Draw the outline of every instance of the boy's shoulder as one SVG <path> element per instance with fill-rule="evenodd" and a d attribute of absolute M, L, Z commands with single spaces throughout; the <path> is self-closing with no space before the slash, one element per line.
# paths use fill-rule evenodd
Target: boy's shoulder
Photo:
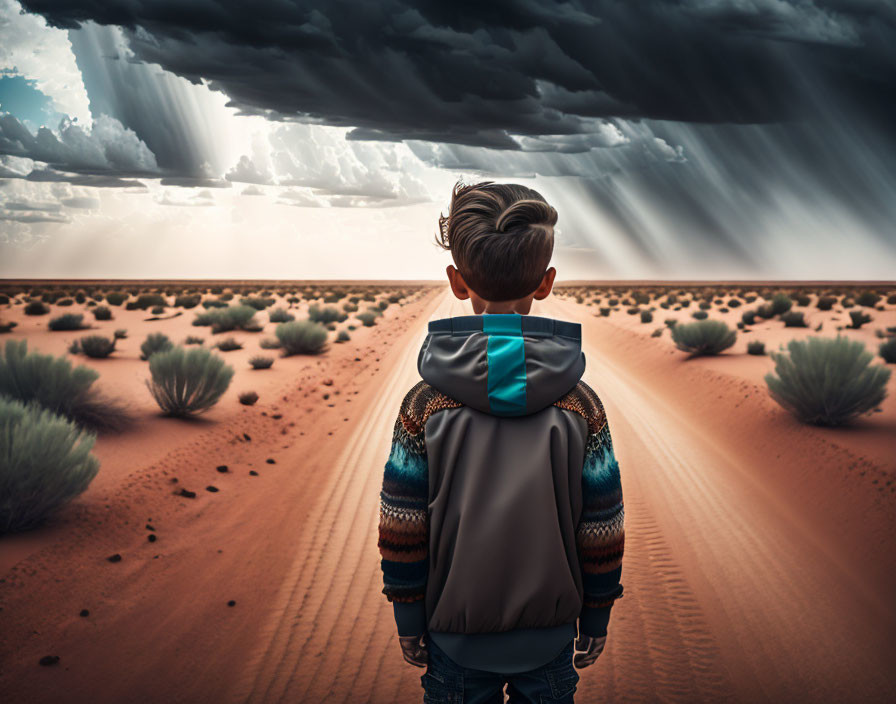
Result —
<path fill-rule="evenodd" d="M 594 434 L 600 431 L 606 422 L 606 415 L 604 407 L 597 393 L 583 380 L 579 380 L 575 387 L 552 404 L 581 415 L 587 423 L 589 434 Z"/>
<path fill-rule="evenodd" d="M 432 414 L 440 410 L 462 407 L 463 403 L 443 393 L 421 379 L 405 395 L 401 404 L 398 419 L 410 434 L 415 435 L 421 431 Z M 563 396 L 555 401 L 552 405 L 577 413 L 585 419 L 590 433 L 597 433 L 606 422 L 606 415 L 602 402 L 594 390 L 584 380 L 579 380 L 577 384 Z"/>
<path fill-rule="evenodd" d="M 429 417 L 436 411 L 460 407 L 464 405 L 460 402 L 441 392 L 422 379 L 414 385 L 406 394 L 401 402 L 398 420 L 412 436 L 422 431 Z"/>

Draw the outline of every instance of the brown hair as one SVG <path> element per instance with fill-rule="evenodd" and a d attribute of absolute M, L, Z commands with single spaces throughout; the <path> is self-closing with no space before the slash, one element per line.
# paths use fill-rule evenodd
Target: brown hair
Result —
<path fill-rule="evenodd" d="M 531 293 L 539 286 L 552 256 L 554 228 L 559 215 L 536 190 L 517 184 L 499 184 L 489 181 L 466 185 L 459 181 L 454 185 L 448 217 L 440 214 L 437 244 L 451 252 L 456 266 L 464 280 L 479 296 L 489 301 L 515 300 Z"/>

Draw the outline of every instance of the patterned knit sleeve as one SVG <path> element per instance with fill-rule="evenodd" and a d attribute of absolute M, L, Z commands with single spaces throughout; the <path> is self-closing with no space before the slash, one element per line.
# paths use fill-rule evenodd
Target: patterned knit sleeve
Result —
<path fill-rule="evenodd" d="M 390 453 L 385 466 L 381 493 L 378 547 L 382 557 L 381 564 L 384 586 L 382 592 L 393 605 L 399 636 L 421 635 L 425 630 L 425 594 L 429 563 L 428 540 L 429 536 L 428 513 L 428 467 L 423 424 L 415 411 L 414 397 L 420 390 L 415 387 L 405 398 L 395 422 Z"/>
<path fill-rule="evenodd" d="M 606 635 L 611 608 L 615 600 L 622 595 L 621 573 L 624 544 L 624 510 L 619 465 L 615 456 L 608 422 L 603 406 L 594 392 L 586 386 L 586 394 L 590 396 L 589 431 L 583 468 L 583 510 L 576 534 L 584 585 L 584 602 L 579 622 L 579 632 L 585 635 L 599 637 Z"/>

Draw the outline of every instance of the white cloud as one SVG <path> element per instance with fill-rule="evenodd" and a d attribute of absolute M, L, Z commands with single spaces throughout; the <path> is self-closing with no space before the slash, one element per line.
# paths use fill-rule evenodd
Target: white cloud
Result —
<path fill-rule="evenodd" d="M 258 168 L 253 160 L 246 155 L 242 155 L 236 165 L 228 171 L 225 177 L 228 181 L 256 184 L 271 184 L 273 179 L 271 173 L 265 168 Z"/>
<path fill-rule="evenodd" d="M 91 172 L 104 171 L 117 174 L 158 172 L 158 167 L 154 155 L 132 130 L 127 129 L 115 118 L 105 115 L 98 116 L 89 131 L 67 118 L 61 120 L 56 132 L 46 127 L 40 127 L 34 135 L 14 115 L 0 113 L 0 152 L 48 163 L 59 169 Z"/>
<path fill-rule="evenodd" d="M 13 73 L 35 81 L 38 89 L 52 100 L 56 111 L 72 116 L 80 123 L 90 126 L 91 121 L 88 98 L 66 30 L 48 27 L 43 17 L 28 13 L 21 14 L 21 5 L 15 0 L 0 0 L 0 68 L 13 69 Z"/>

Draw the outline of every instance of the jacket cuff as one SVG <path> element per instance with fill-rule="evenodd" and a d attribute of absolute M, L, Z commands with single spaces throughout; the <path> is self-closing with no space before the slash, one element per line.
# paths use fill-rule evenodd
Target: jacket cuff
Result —
<path fill-rule="evenodd" d="M 600 607 L 591 607 L 583 606 L 582 610 L 579 617 L 579 634 L 597 638 L 606 636 L 612 605 Z"/>
<path fill-rule="evenodd" d="M 410 602 L 403 602 L 393 601 L 394 615 L 398 631 L 398 635 L 402 637 L 409 636 L 418 636 L 424 634 L 427 630 L 427 624 L 425 602 L 423 599 Z"/>

